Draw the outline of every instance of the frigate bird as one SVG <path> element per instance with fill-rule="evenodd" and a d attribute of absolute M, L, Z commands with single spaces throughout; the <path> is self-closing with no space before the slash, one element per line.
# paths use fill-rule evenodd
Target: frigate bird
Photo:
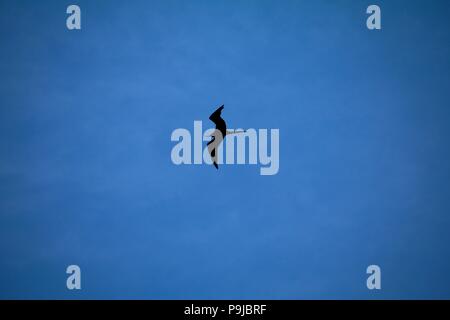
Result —
<path fill-rule="evenodd" d="M 217 149 L 221 142 L 222 142 L 226 135 L 241 133 L 246 132 L 244 131 L 227 130 L 226 123 L 221 116 L 221 113 L 224 108 L 224 104 L 215 111 L 211 114 L 209 118 L 216 126 L 215 130 L 212 134 L 212 140 L 207 143 L 208 151 L 211 157 L 214 166 L 218 169 L 217 158 Z"/>

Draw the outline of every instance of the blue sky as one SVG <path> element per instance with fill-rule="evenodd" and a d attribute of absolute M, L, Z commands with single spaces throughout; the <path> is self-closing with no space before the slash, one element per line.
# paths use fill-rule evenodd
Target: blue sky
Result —
<path fill-rule="evenodd" d="M 169 1 L 96 1 L 75 1 L 82 9 L 82 31 L 68 31 L 65 26 L 67 1 L 1 1 L 0 7 L 0 298 L 28 298 L 255 299 L 450 298 L 450 153 L 449 142 L 450 34 L 449 1 Z M 210 112 L 225 103 L 224 117 L 232 128 L 280 128 L 280 172 L 274 176 L 260 176 L 258 166 L 221 166 L 219 171 L 208 165 L 174 166 L 170 158 L 172 129 L 193 127 L 193 120 L 202 120 L 206 128 Z M 365 27 L 367 5 L 375 3 L 382 8 L 382 31 L 370 31 Z M 76 292 L 65 289 L 67 265 L 78 264 L 82 271 L 82 290 Z M 366 290 L 366 267 L 372 263 L 382 267 L 382 291 Z"/>

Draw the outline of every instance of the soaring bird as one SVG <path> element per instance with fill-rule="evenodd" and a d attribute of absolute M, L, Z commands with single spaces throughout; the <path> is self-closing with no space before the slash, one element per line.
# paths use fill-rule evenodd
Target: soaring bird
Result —
<path fill-rule="evenodd" d="M 246 131 L 233 131 L 227 130 L 226 124 L 221 115 L 222 110 L 224 109 L 224 104 L 215 111 L 211 114 L 209 118 L 216 126 L 215 130 L 212 135 L 212 139 L 207 144 L 209 153 L 213 162 L 213 164 L 218 170 L 217 157 L 217 151 L 216 153 L 217 148 L 226 136 L 230 134 L 242 133 Z"/>

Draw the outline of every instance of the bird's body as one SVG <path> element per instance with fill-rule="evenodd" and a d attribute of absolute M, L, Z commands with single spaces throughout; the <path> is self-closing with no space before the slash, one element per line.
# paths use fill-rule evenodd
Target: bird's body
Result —
<path fill-rule="evenodd" d="M 209 119 L 216 125 L 216 129 L 212 135 L 212 139 L 207 144 L 210 155 L 213 161 L 213 165 L 218 169 L 217 158 L 217 154 L 216 150 L 218 146 L 223 140 L 226 134 L 226 125 L 225 121 L 221 117 L 221 112 L 225 106 L 223 105 L 220 107 L 210 115 Z"/>
<path fill-rule="evenodd" d="M 209 153 L 212 159 L 214 165 L 218 170 L 217 157 L 217 151 L 216 153 L 217 148 L 224 139 L 227 134 L 241 133 L 234 131 L 227 131 L 226 121 L 221 117 L 221 113 L 224 108 L 224 104 L 222 106 L 212 113 L 209 118 L 216 126 L 215 130 L 212 135 L 212 139 L 207 144 Z M 240 132 L 245 132 L 244 130 Z"/>

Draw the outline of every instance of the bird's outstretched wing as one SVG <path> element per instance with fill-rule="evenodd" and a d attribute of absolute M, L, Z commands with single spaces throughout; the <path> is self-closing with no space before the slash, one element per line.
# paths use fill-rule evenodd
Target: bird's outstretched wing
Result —
<path fill-rule="evenodd" d="M 226 133 L 226 125 L 225 121 L 221 118 L 221 112 L 224 108 L 224 104 L 220 107 L 210 115 L 209 119 L 217 126 L 215 127 L 221 131 L 224 131 L 224 129 Z"/>

